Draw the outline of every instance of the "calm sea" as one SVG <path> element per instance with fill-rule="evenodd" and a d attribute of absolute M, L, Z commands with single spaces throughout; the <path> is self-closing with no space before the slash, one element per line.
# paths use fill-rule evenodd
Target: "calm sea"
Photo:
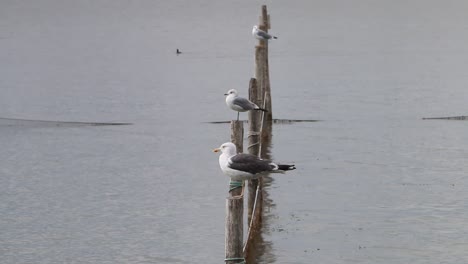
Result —
<path fill-rule="evenodd" d="M 44 0 L 1 0 L 0 9 L 0 262 L 5 264 L 34 263 L 222 263 L 224 259 L 224 221 L 228 179 L 219 171 L 218 156 L 210 151 L 230 138 L 229 125 L 208 122 L 233 120 L 237 115 L 225 106 L 223 94 L 233 87 L 246 97 L 248 83 L 254 72 L 254 41 L 250 30 L 257 21 L 263 1 L 102 0 L 98 1 Z M 277 175 L 266 189 L 269 198 L 261 244 L 258 251 L 258 263 L 399 263 L 468 263 L 467 191 L 468 123 L 464 121 L 421 120 L 425 117 L 466 115 L 468 95 L 468 3 L 464 1 L 325 1 L 266 1 L 271 17 L 272 32 L 280 38 L 270 44 L 270 69 L 274 118 L 284 119 L 317 119 L 321 122 L 274 125 L 271 153 L 275 160 L 295 163 L 298 169 L 285 175 Z M 124 122 L 133 124 L 122 126 L 96 126 L 58 121 L 85 122 Z M 178 47 L 183 53 L 178 56 L 174 53 Z"/>

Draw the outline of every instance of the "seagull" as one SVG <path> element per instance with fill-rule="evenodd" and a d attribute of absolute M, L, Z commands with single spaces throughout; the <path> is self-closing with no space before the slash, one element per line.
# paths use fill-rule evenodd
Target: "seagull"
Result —
<path fill-rule="evenodd" d="M 286 171 L 296 169 L 294 165 L 279 164 L 266 160 L 261 159 L 254 155 L 241 153 L 237 154 L 236 145 L 230 142 L 226 142 L 219 147 L 213 150 L 213 152 L 219 152 L 223 153 L 219 157 L 219 164 L 223 173 L 234 181 L 241 181 L 253 179 L 256 179 L 268 173 L 283 173 Z M 244 193 L 242 192 L 240 196 Z"/>
<path fill-rule="evenodd" d="M 239 119 L 239 112 L 245 112 L 251 110 L 258 110 L 266 112 L 268 110 L 261 108 L 254 103 L 247 99 L 242 97 L 238 97 L 238 93 L 236 89 L 231 89 L 225 94 L 226 98 L 226 102 L 227 106 L 231 108 L 233 110 L 238 112 L 237 119 L 238 121 Z"/>
<path fill-rule="evenodd" d="M 269 40 L 273 38 L 273 39 L 277 39 L 277 37 L 275 36 L 273 36 L 264 31 L 260 29 L 259 29 L 257 25 L 254 25 L 253 28 L 252 33 L 255 38 L 262 40 Z"/>

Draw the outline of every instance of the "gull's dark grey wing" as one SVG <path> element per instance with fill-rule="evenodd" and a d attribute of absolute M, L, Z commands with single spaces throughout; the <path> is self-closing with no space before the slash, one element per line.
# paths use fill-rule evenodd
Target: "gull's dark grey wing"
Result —
<path fill-rule="evenodd" d="M 250 101 L 244 98 L 240 97 L 236 97 L 233 101 L 233 104 L 238 106 L 244 109 L 245 110 L 250 110 L 255 109 L 256 105 Z"/>
<path fill-rule="evenodd" d="M 256 156 L 249 154 L 237 154 L 229 159 L 229 162 L 228 167 L 232 169 L 247 172 L 252 174 L 256 174 L 261 172 L 270 171 L 274 169 L 274 165 L 270 165 L 270 162 L 266 160 L 262 160 L 260 159 Z"/>

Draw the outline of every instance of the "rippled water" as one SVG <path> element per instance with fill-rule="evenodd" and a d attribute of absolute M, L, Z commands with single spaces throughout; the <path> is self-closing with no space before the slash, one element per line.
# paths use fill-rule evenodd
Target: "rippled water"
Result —
<path fill-rule="evenodd" d="M 253 50 L 255 43 L 250 34 L 251 26 L 257 21 L 261 3 L 254 1 L 219 2 L 215 1 L 7 1 L 0 2 L 0 117 L 33 120 L 133 123 L 125 126 L 93 126 L 65 123 L 0 120 L 0 255 L 3 263 L 216 263 L 224 260 L 224 209 L 228 178 L 222 175 L 211 149 L 229 140 L 229 125 L 208 123 L 214 121 L 227 121 L 237 116 L 224 106 L 224 92 L 234 87 L 246 96 L 248 82 L 253 73 Z M 460 1 L 401 1 L 381 2 L 363 1 L 267 1 L 274 33 L 280 38 L 270 45 L 270 66 L 274 117 L 284 119 L 317 119 L 321 122 L 278 124 L 273 127 L 272 156 L 277 160 L 296 163 L 298 170 L 274 178 L 267 188 L 270 204 L 267 208 L 264 232 L 259 250 L 258 263 L 464 263 L 468 261 L 466 188 L 468 124 L 464 121 L 422 120 L 423 117 L 467 115 L 468 51 L 467 3 Z M 176 56 L 176 48 L 184 53 Z"/>

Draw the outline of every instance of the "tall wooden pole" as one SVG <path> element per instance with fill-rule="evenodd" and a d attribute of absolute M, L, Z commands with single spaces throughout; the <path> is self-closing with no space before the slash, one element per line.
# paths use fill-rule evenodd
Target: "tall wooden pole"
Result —
<path fill-rule="evenodd" d="M 233 196 L 237 196 L 241 194 L 241 188 L 237 188 L 229 192 L 229 196 L 226 200 L 225 242 L 225 263 L 241 263 L 244 261 L 243 246 L 243 198 L 233 198 Z M 236 145 L 238 153 L 243 153 L 243 122 L 233 120 L 231 123 L 231 141 Z"/>
<path fill-rule="evenodd" d="M 271 90 L 269 76 L 268 51 L 268 40 L 264 40 L 260 39 L 258 43 L 255 47 L 255 79 L 251 79 L 249 87 L 249 99 L 256 104 L 263 108 L 267 109 L 268 112 L 261 112 L 249 111 L 249 123 L 248 150 L 250 154 L 261 157 L 265 150 L 271 140 L 272 120 Z M 248 215 L 249 231 L 244 250 L 246 257 L 250 260 L 255 257 L 255 250 L 254 239 L 258 236 L 258 232 L 261 228 L 263 205 L 263 178 L 256 180 L 250 180 L 248 187 Z M 259 28 L 267 33 L 270 28 L 269 17 L 267 11 L 267 7 L 263 4 L 259 24 Z"/>
<path fill-rule="evenodd" d="M 268 41 L 260 39 L 258 44 L 255 48 L 255 76 L 262 100 L 260 107 L 264 108 L 268 110 L 264 115 L 262 127 L 263 127 L 261 137 L 263 141 L 271 141 L 271 125 L 273 119 L 272 110 L 271 90 L 270 83 L 269 73 L 268 50 Z M 266 5 L 262 5 L 261 15 L 259 21 L 259 28 L 267 32 L 271 27 Z"/>
<path fill-rule="evenodd" d="M 268 61 L 268 40 L 264 40 L 260 39 L 257 46 L 255 48 L 255 77 L 257 80 L 260 89 L 262 101 L 264 104 L 260 107 L 263 107 L 269 111 L 266 113 L 264 121 L 269 122 L 273 121 L 273 113 L 271 105 L 270 73 Z M 260 16 L 259 23 L 258 27 L 262 30 L 266 32 L 271 28 L 270 20 L 270 16 L 268 14 L 266 5 L 262 5 L 262 12 Z"/>

